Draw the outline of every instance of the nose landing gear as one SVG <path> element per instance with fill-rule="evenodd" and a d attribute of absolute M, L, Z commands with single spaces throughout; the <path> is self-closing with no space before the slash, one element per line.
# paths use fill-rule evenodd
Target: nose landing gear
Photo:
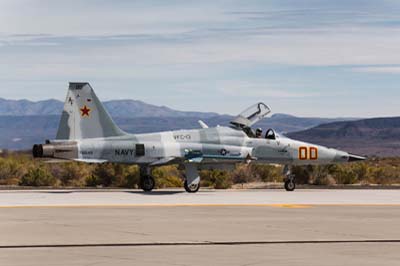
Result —
<path fill-rule="evenodd" d="M 284 169 L 285 178 L 284 182 L 284 186 L 287 192 L 288 191 L 294 191 L 296 187 L 295 179 L 295 175 L 293 174 L 292 174 L 290 166 L 286 165 Z"/>
<path fill-rule="evenodd" d="M 296 187 L 296 185 L 294 179 L 292 180 L 286 180 L 284 184 L 284 186 L 287 192 L 288 191 L 294 191 Z"/>

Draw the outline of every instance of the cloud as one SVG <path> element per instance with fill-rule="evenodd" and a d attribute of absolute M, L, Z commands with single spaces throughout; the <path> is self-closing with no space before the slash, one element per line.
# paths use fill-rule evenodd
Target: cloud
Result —
<path fill-rule="evenodd" d="M 366 73 L 387 74 L 400 74 L 400 66 L 378 66 L 376 67 L 360 67 L 352 68 L 353 72 Z"/>
<path fill-rule="evenodd" d="M 15 0 L 0 4 L 0 32 L 7 34 L 23 34 L 27 33 L 36 34 L 45 33 L 60 36 L 93 36 L 116 34 L 164 34 L 184 32 L 195 29 L 199 24 L 206 23 L 216 24 L 229 21 L 229 18 L 212 5 L 202 4 L 195 5 L 183 2 L 179 4 L 171 2 L 167 5 L 160 1 L 156 2 L 124 1 L 86 1 L 72 0 L 67 3 L 62 1 L 52 0 L 35 1 L 27 0 Z"/>
<path fill-rule="evenodd" d="M 289 91 L 289 90 L 277 87 L 272 87 L 267 84 L 248 83 L 240 82 L 225 82 L 225 84 L 221 85 L 217 88 L 218 91 L 226 95 L 239 97 L 254 98 L 294 98 L 315 97 L 320 96 L 320 93 L 306 92 L 298 90 L 296 91 Z"/>
<path fill-rule="evenodd" d="M 236 63 L 252 62 L 258 64 L 276 64 L 310 66 L 367 65 L 386 65 L 397 64 L 400 60 L 400 29 L 358 28 L 322 28 L 317 30 L 313 29 L 256 29 L 247 29 L 219 31 L 194 31 L 176 34 L 162 34 L 96 35 L 83 37 L 79 36 L 44 36 L 40 35 L 26 36 L 0 36 L 0 43 L 9 46 L 41 46 L 58 45 L 60 48 L 39 50 L 40 56 L 63 57 L 79 54 L 82 58 L 89 57 L 97 61 L 105 58 L 120 62 L 129 61 L 144 65 L 195 64 L 206 64 L 231 62 Z M 21 53 L 19 49 L 14 53 Z M 11 54 L 9 49 L 6 54 Z"/>
<path fill-rule="evenodd" d="M 207 2 L 187 2 L 173 1 L 167 4 L 161 1 L 144 3 L 133 1 L 117 1 L 112 3 L 107 1 L 73 1 L 67 4 L 60 1 L 48 1 L 16 0 L 0 3 L 0 43 L 9 47 L 6 54 L 17 54 L 26 53 L 20 47 L 39 46 L 35 52 L 43 58 L 50 57 L 65 61 L 78 55 L 87 61 L 129 63 L 146 65 L 197 64 L 223 64 L 227 62 L 235 63 L 274 64 L 306 66 L 381 65 L 396 64 L 400 59 L 400 29 L 395 25 L 400 25 L 400 16 L 395 5 L 373 0 L 364 1 L 362 6 L 358 0 L 342 1 L 338 4 L 301 1 L 281 1 L 277 4 L 273 2 L 268 4 L 250 0 L 245 6 L 236 1 L 217 1 L 212 5 Z M 46 46 L 59 46 L 52 49 Z M 70 12 L 73 5 L 74 12 Z"/>

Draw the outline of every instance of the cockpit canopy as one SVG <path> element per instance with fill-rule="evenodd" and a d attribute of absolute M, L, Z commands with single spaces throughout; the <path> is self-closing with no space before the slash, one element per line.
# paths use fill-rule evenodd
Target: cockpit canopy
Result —
<path fill-rule="evenodd" d="M 255 124 L 262 119 L 268 115 L 271 111 L 270 107 L 265 104 L 261 102 L 248 108 L 233 119 L 231 123 L 233 127 L 241 129 L 246 133 L 248 137 L 253 138 L 262 138 L 274 140 L 276 139 L 277 135 L 272 129 L 267 130 L 266 133 L 262 133 L 261 128 L 258 133 L 250 127 Z"/>
<path fill-rule="evenodd" d="M 249 128 L 256 123 L 262 119 L 271 112 L 271 109 L 265 104 L 260 102 L 250 107 L 244 111 L 232 120 L 231 123 L 232 124 L 237 127 L 244 128 Z"/>

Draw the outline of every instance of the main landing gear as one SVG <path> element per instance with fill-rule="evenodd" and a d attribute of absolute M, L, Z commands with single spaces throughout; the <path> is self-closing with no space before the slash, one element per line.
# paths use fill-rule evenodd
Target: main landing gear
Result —
<path fill-rule="evenodd" d="M 187 180 L 185 180 L 184 183 L 184 187 L 186 191 L 186 192 L 190 193 L 194 193 L 198 192 L 198 191 L 200 187 L 200 183 L 195 184 L 191 184 L 189 185 Z"/>
<path fill-rule="evenodd" d="M 184 186 L 185 190 L 189 193 L 197 193 L 200 187 L 200 177 L 198 173 L 197 165 L 192 163 L 188 163 L 184 165 L 185 169 L 185 177 Z"/>
<path fill-rule="evenodd" d="M 284 186 L 287 192 L 288 191 L 294 191 L 296 187 L 295 179 L 295 175 L 293 174 L 292 174 L 290 166 L 286 165 L 284 169 L 284 173 L 285 177 L 284 182 Z"/>
<path fill-rule="evenodd" d="M 141 167 L 140 170 L 140 186 L 143 191 L 148 192 L 152 191 L 154 189 L 155 185 L 155 181 L 152 175 L 151 174 L 151 169 L 147 167 Z"/>
<path fill-rule="evenodd" d="M 184 163 L 185 172 L 184 189 L 189 193 L 197 193 L 200 187 L 200 178 L 197 167 L 197 164 L 189 163 L 185 164 Z M 140 167 L 140 187 L 143 191 L 148 192 L 152 191 L 153 190 L 155 186 L 155 182 L 154 178 L 151 174 L 151 169 L 152 168 L 143 166 L 144 167 Z"/>

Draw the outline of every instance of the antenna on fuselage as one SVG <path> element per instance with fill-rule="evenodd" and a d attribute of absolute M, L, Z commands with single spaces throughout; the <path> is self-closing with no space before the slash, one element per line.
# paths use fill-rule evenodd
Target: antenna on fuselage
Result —
<path fill-rule="evenodd" d="M 201 128 L 205 129 L 210 127 L 204 122 L 205 121 L 199 120 L 198 123 L 200 124 Z"/>

